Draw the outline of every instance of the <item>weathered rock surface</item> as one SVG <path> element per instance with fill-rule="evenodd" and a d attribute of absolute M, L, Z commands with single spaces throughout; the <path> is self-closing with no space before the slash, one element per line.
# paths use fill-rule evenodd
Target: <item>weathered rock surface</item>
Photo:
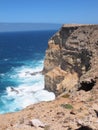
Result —
<path fill-rule="evenodd" d="M 53 91 L 57 96 L 65 92 L 65 93 L 74 91 L 80 89 L 78 90 L 82 89 L 87 91 L 91 89 L 95 84 L 97 79 L 98 79 L 98 25 L 65 25 L 67 24 L 63 25 L 61 29 L 49 40 L 48 44 L 48 48 L 46 51 L 46 55 L 44 64 L 45 82 L 45 86 L 49 91 Z"/>

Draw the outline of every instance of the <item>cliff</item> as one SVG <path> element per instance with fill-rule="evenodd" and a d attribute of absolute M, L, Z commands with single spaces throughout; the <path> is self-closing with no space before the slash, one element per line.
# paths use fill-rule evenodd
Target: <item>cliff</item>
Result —
<path fill-rule="evenodd" d="M 53 91 L 57 96 L 63 93 L 67 93 L 76 91 L 77 90 L 83 90 L 88 91 L 92 89 L 96 83 L 96 81 L 98 77 L 98 33 L 98 25 L 87 25 L 77 24 L 79 25 L 72 24 L 70 25 L 64 24 L 61 29 L 49 40 L 44 63 L 45 83 L 45 88 L 49 90 L 49 91 Z"/>
<path fill-rule="evenodd" d="M 43 102 L 29 106 L 20 112 L 4 114 L 5 115 L 0 115 L 0 130 L 58 130 L 98 130 L 98 57 L 98 25 L 63 25 L 59 32 L 58 32 L 49 40 L 48 44 L 48 48 L 46 51 L 46 55 L 44 65 L 44 69 L 43 71 L 45 75 L 45 88 L 51 91 L 54 91 L 57 96 L 56 100 L 48 102 Z M 36 126 L 30 124 L 30 121 L 37 119 L 41 121 L 46 126 L 42 127 L 41 126 L 35 127 Z"/>

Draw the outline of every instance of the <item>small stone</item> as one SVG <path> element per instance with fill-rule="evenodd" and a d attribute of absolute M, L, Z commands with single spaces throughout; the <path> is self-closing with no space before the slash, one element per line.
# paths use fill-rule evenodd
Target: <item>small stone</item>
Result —
<path fill-rule="evenodd" d="M 75 115 L 77 113 L 75 111 L 71 111 L 70 114 Z"/>
<path fill-rule="evenodd" d="M 29 122 L 31 126 L 44 128 L 45 126 L 45 124 L 38 119 L 31 119 L 33 120 L 29 120 L 31 121 Z"/>

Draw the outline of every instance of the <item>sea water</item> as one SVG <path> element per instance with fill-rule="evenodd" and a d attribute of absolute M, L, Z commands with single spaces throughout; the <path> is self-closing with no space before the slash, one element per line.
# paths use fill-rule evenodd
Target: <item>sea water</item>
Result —
<path fill-rule="evenodd" d="M 38 31 L 18 32 L 12 32 L 0 33 L 0 112 L 1 114 L 5 113 L 18 111 L 21 110 L 31 104 L 37 103 L 41 101 L 49 101 L 55 99 L 55 97 L 54 93 L 44 90 L 44 76 L 40 73 L 35 73 L 37 72 L 41 72 L 43 68 L 44 57 L 45 55 L 45 51 L 47 47 L 49 38 L 57 31 L 55 30 L 50 30 L 52 31 L 46 30 L 48 31 Z"/>

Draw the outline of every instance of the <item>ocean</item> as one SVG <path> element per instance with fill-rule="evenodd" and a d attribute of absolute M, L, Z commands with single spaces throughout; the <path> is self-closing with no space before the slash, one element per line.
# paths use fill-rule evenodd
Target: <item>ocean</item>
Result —
<path fill-rule="evenodd" d="M 44 90 L 44 76 L 40 73 L 36 73 L 42 71 L 43 67 L 44 59 L 45 55 L 45 51 L 48 45 L 48 41 L 51 36 L 57 31 L 55 30 L 48 30 L 46 31 L 37 31 L 17 32 L 6 32 L 0 33 L 0 114 L 12 112 L 15 112 L 23 109 L 28 106 L 28 105 L 37 103 L 43 101 L 50 101 L 55 99 L 55 97 L 54 93 Z M 33 75 L 35 73 L 37 74 Z"/>

